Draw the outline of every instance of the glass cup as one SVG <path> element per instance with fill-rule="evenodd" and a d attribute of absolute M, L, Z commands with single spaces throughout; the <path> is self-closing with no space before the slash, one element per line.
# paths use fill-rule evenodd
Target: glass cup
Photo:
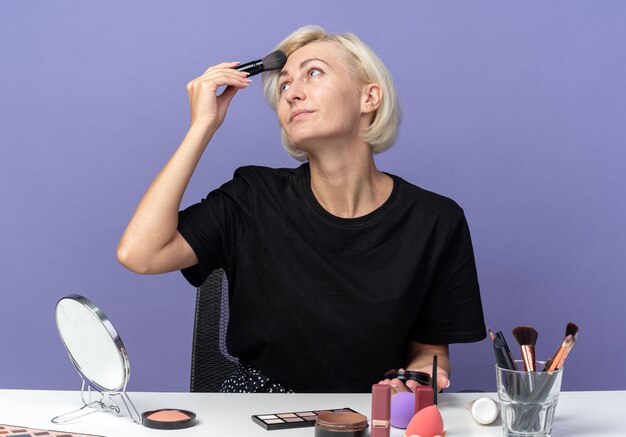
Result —
<path fill-rule="evenodd" d="M 551 436 L 553 421 L 560 391 L 562 376 L 562 368 L 550 374 L 542 371 L 532 372 L 517 370 L 509 370 L 496 366 L 497 389 L 501 404 L 501 416 L 503 428 L 503 437 L 547 437 Z M 545 363 L 537 362 L 537 369 L 543 369 Z M 518 369 L 522 369 L 524 365 L 520 362 L 516 362 Z"/>

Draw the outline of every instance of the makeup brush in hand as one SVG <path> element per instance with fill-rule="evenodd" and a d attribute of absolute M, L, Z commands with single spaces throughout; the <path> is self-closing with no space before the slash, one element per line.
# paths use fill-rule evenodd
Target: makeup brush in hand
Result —
<path fill-rule="evenodd" d="M 544 371 L 551 373 L 555 370 L 560 369 L 563 365 L 565 359 L 574 345 L 575 343 L 579 327 L 575 323 L 569 322 L 566 327 L 565 337 L 561 345 L 554 355 L 552 359 L 547 362 L 545 366 Z"/>
<path fill-rule="evenodd" d="M 259 60 L 249 62 L 236 67 L 236 70 L 246 72 L 251 76 L 261 73 L 265 71 L 281 69 L 285 64 L 287 60 L 285 53 L 279 50 L 277 50 Z"/>
<path fill-rule="evenodd" d="M 521 349 L 524 368 L 527 372 L 532 372 L 536 371 L 535 356 L 535 347 L 538 336 L 538 332 L 535 328 L 528 326 L 519 326 L 513 329 L 513 335 L 519 343 Z"/>

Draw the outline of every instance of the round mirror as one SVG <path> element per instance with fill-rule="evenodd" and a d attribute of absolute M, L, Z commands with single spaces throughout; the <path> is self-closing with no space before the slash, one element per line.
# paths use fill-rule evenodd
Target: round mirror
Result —
<path fill-rule="evenodd" d="M 57 304 L 55 313 L 56 323 L 59 334 L 73 364 L 82 377 L 98 390 L 116 392 L 125 390 L 130 374 L 129 363 L 125 347 L 117 332 L 102 310 L 86 298 L 78 295 L 71 295 L 61 299 Z"/>

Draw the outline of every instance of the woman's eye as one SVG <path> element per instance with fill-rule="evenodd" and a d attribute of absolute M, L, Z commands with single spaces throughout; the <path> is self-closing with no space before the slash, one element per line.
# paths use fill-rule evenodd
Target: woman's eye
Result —
<path fill-rule="evenodd" d="M 316 68 L 312 68 L 308 73 L 309 76 L 315 76 L 321 74 L 321 70 L 320 70 Z"/>
<path fill-rule="evenodd" d="M 279 87 L 279 93 L 281 93 L 289 88 L 289 84 L 287 83 L 281 83 Z"/>

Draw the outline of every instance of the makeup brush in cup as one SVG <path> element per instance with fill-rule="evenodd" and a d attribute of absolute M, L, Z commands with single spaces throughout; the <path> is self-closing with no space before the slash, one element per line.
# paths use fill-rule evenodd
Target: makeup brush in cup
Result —
<path fill-rule="evenodd" d="M 559 348 L 555 353 L 552 359 L 546 362 L 545 366 L 544 371 L 550 371 L 550 373 L 555 370 L 562 367 L 562 362 L 559 361 L 564 361 L 567 355 L 573 346 L 575 342 L 578 331 L 578 327 L 575 323 L 569 322 L 566 327 L 565 336 L 563 342 Z M 568 336 L 571 336 L 571 341 L 567 340 Z M 554 363 L 554 368 L 551 367 Z M 558 358 L 558 360 L 555 364 L 555 362 Z"/>
<path fill-rule="evenodd" d="M 570 334 L 565 337 L 559 349 L 553 357 L 547 370 L 548 373 L 551 374 L 555 371 L 563 367 L 565 359 L 573 347 L 576 341 L 576 337 Z"/>
<path fill-rule="evenodd" d="M 567 349 L 566 349 L 565 353 L 557 366 L 557 370 L 563 367 L 565 359 L 567 358 L 571 350 L 575 344 L 577 340 L 578 326 L 570 322 L 567 326 L 573 325 L 571 329 L 572 329 L 571 333 L 572 337 L 572 343 L 568 345 Z"/>
<path fill-rule="evenodd" d="M 495 355 L 496 359 L 496 363 L 499 367 L 510 370 L 517 370 L 515 363 L 509 348 L 503 335 L 501 331 L 499 331 L 495 334 L 488 328 L 489 335 L 492 340 Z"/>
<path fill-rule="evenodd" d="M 287 58 L 284 52 L 277 50 L 258 60 L 249 62 L 238 66 L 235 70 L 246 72 L 251 76 L 261 73 L 265 71 L 281 69 L 285 65 Z"/>
<path fill-rule="evenodd" d="M 578 330 L 578 326 L 570 322 L 567 326 L 564 340 L 552 359 L 546 363 L 544 370 L 547 374 L 543 378 L 538 379 L 538 383 L 532 391 L 528 399 L 528 405 L 545 400 L 549 394 L 556 379 L 552 377 L 554 371 L 557 371 L 562 368 L 565 360 L 575 343 Z M 520 424 L 520 429 L 526 429 L 538 420 L 541 408 L 539 404 L 525 410 L 514 421 Z"/>
<path fill-rule="evenodd" d="M 538 336 L 538 332 L 535 328 L 528 326 L 519 326 L 514 328 L 512 333 L 518 342 L 520 346 L 522 354 L 522 359 L 525 371 L 530 372 L 536 372 L 535 355 L 535 347 Z"/>

